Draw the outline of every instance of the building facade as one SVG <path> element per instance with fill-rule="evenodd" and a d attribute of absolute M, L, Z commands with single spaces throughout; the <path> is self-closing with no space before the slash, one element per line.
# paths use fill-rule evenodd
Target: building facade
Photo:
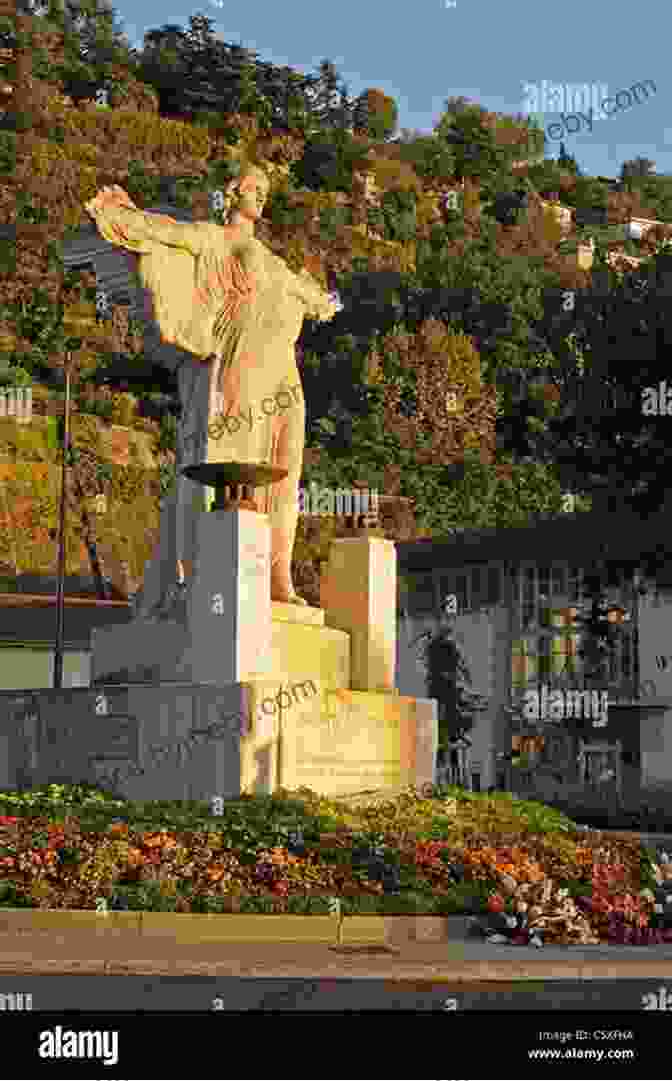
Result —
<path fill-rule="evenodd" d="M 53 687 L 57 616 L 55 579 L 29 574 L 20 576 L 14 581 L 5 581 L 0 592 L 0 690 L 32 690 Z M 63 662 L 63 687 L 90 686 L 91 631 L 94 627 L 129 621 L 132 615 L 132 606 L 123 599 L 100 600 L 96 597 L 94 582 L 90 579 L 67 577 L 65 582 Z"/>
<path fill-rule="evenodd" d="M 574 724 L 576 739 L 572 754 L 578 789 L 600 776 L 632 795 L 637 785 L 672 782 L 672 637 L 672 564 L 665 550 L 667 515 L 662 513 L 645 524 L 635 515 L 607 515 L 591 512 L 542 521 L 525 528 L 464 532 L 448 542 L 420 541 L 399 545 L 399 617 L 397 684 L 401 694 L 427 695 L 426 668 L 417 647 L 418 634 L 439 626 L 447 602 L 453 606 L 457 639 L 472 677 L 472 690 L 488 697 L 488 709 L 474 718 L 468 769 L 470 788 L 507 787 L 513 782 L 508 758 L 521 752 L 532 767 L 543 760 L 544 737 L 539 738 L 540 723 L 560 720 L 552 712 L 538 722 L 526 723 L 523 706 L 532 691 L 547 702 L 551 693 L 586 690 L 585 667 L 579 653 L 583 637 L 574 618 L 588 599 L 586 573 L 594 558 L 603 558 L 610 578 L 604 594 L 610 604 L 628 614 L 609 657 L 603 690 L 609 694 L 605 717 L 590 708 Z M 567 768 L 557 769 L 558 785 L 568 784 Z M 644 565 L 645 573 L 637 580 L 632 571 Z M 523 774 L 512 774 L 519 783 Z"/>

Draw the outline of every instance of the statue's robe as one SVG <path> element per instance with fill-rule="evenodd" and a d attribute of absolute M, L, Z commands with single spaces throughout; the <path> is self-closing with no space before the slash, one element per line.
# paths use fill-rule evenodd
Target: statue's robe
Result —
<path fill-rule="evenodd" d="M 107 241 L 128 251 L 137 262 L 144 312 L 146 349 L 161 363 L 177 371 L 182 414 L 178 428 L 176 484 L 163 504 L 158 552 L 147 569 L 138 614 L 148 615 L 161 609 L 167 593 L 175 586 L 177 561 L 192 563 L 195 557 L 195 524 L 205 505 L 206 491 L 181 475 L 181 469 L 192 463 L 225 461 L 266 462 L 289 469 L 286 479 L 265 490 L 259 507 L 270 517 L 272 564 L 290 565 L 298 514 L 298 493 L 305 440 L 305 408 L 294 348 L 306 315 L 324 320 L 335 314 L 325 294 L 306 272 L 294 275 L 284 262 L 254 237 L 246 238 L 252 258 L 245 268 L 232 251 L 241 234 L 233 228 L 207 223 L 183 224 L 165 216 L 133 210 L 130 205 L 95 209 L 96 226 Z"/>

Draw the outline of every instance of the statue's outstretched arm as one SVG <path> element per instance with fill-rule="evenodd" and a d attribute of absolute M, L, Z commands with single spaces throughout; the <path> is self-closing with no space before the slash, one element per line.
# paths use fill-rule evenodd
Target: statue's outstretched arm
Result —
<path fill-rule="evenodd" d="M 187 251 L 195 257 L 201 254 L 205 239 L 202 225 L 178 222 L 168 216 L 146 213 L 138 209 L 124 190 L 116 185 L 110 188 L 104 188 L 91 200 L 85 204 L 85 208 L 96 224 L 100 233 L 108 242 L 138 254 L 148 254 L 157 243 Z"/>
<path fill-rule="evenodd" d="M 341 308 L 340 304 L 329 294 L 324 292 L 309 272 L 304 268 L 296 274 L 288 270 L 291 277 L 290 288 L 290 293 L 302 301 L 306 308 L 306 315 L 310 318 L 322 321 L 329 321 Z"/>

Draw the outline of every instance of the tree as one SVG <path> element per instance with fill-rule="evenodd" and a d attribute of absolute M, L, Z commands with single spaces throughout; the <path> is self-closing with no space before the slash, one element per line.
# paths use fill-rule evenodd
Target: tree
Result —
<path fill-rule="evenodd" d="M 211 20 L 203 15 L 190 18 L 190 31 L 184 31 L 180 26 L 168 25 L 145 33 L 145 45 L 138 62 L 139 77 L 157 90 L 162 115 L 178 115 L 207 113 L 220 115 L 242 111 L 258 116 L 263 126 L 273 123 L 291 128 L 304 128 L 310 115 L 309 92 L 318 81 L 314 76 L 307 76 L 260 60 L 255 52 L 237 43 L 227 43 L 214 36 Z"/>
<path fill-rule="evenodd" d="M 577 228 L 594 225 L 606 225 L 608 221 L 608 211 L 610 192 L 608 185 L 604 182 L 592 177 L 582 176 L 577 176 L 574 186 L 571 190 L 564 193 L 564 202 L 575 209 L 575 224 Z"/>
<path fill-rule="evenodd" d="M 582 175 L 575 157 L 567 153 L 564 142 L 561 142 L 560 149 L 557 160 L 560 167 L 572 173 L 577 176 Z"/>
<path fill-rule="evenodd" d="M 339 170 L 339 157 L 337 147 L 332 144 L 321 139 L 311 139 L 306 143 L 302 157 L 291 165 L 290 174 L 298 186 L 307 188 L 314 191 L 327 190 L 333 190 L 338 182 Z"/>
<path fill-rule="evenodd" d="M 253 54 L 241 46 L 227 46 L 215 38 L 212 29 L 213 21 L 205 16 L 190 16 L 190 28 L 186 35 L 184 56 L 186 61 L 188 74 L 181 94 L 188 111 L 208 110 L 216 112 L 236 111 L 240 104 L 240 91 L 241 69 L 252 60 Z"/>
<path fill-rule="evenodd" d="M 31 89 L 31 80 L 33 67 L 32 56 L 32 47 L 35 24 L 33 17 L 24 13 L 17 13 L 16 19 L 17 43 L 15 58 L 15 68 L 14 91 L 12 101 L 12 112 L 14 120 L 14 126 L 17 132 L 27 131 L 32 126 Z"/>
<path fill-rule="evenodd" d="M 445 112 L 451 116 L 459 116 L 475 107 L 475 103 L 463 96 L 452 96 L 445 100 Z"/>
<path fill-rule="evenodd" d="M 319 127 L 326 128 L 337 126 L 341 112 L 342 104 L 341 90 L 342 80 L 333 62 L 325 58 L 319 65 L 317 77 L 309 92 L 311 113 L 314 121 Z"/>
<path fill-rule="evenodd" d="M 343 85 L 339 92 L 340 99 L 339 104 L 339 109 L 337 115 L 337 125 L 339 129 L 350 131 L 354 129 L 353 118 L 353 111 L 354 105 L 349 96 L 347 86 Z"/>
<path fill-rule="evenodd" d="M 463 461 L 466 449 L 480 449 L 484 459 L 491 458 L 494 448 L 494 429 L 496 402 L 494 390 L 482 386 L 479 356 L 470 338 L 463 334 L 453 332 L 439 319 L 430 319 L 422 323 L 413 336 L 400 326 L 374 344 L 368 358 L 368 380 L 374 385 L 382 387 L 386 429 L 397 437 L 401 446 L 415 453 L 418 466 L 427 464 L 448 465 Z"/>
<path fill-rule="evenodd" d="M 517 224 L 521 213 L 527 207 L 529 195 L 525 189 L 519 186 L 514 191 L 498 193 L 491 205 L 491 212 L 498 222 L 505 226 L 511 226 Z"/>
<path fill-rule="evenodd" d="M 263 90 L 272 102 L 279 101 L 278 111 L 281 124 L 289 131 L 305 127 L 308 117 L 308 110 L 303 89 L 306 84 L 305 78 L 286 66 L 280 69 L 265 64 L 262 65 L 261 82 Z"/>
<path fill-rule="evenodd" d="M 655 174 L 655 163 L 649 159 L 639 156 L 637 158 L 624 161 L 621 167 L 620 174 L 620 181 L 625 182 L 646 178 Z"/>
<path fill-rule="evenodd" d="M 395 101 L 381 90 L 370 88 L 362 92 L 356 100 L 353 109 L 353 127 L 372 139 L 380 141 L 391 138 L 396 130 L 398 121 L 398 110 Z"/>
<path fill-rule="evenodd" d="M 448 112 L 444 113 L 435 130 L 436 136 L 445 144 L 449 145 L 454 155 L 456 176 L 460 180 L 466 177 L 477 178 L 483 181 L 499 171 L 509 154 L 496 144 L 493 132 L 483 123 L 484 110 L 474 105 L 455 115 Z"/>
<path fill-rule="evenodd" d="M 167 24 L 159 29 L 153 29 L 146 32 L 144 38 L 144 47 L 140 56 L 138 69 L 140 78 L 152 86 L 158 94 L 160 115 L 180 116 L 184 106 L 183 89 L 188 70 L 188 63 L 186 57 L 186 36 L 182 27 L 172 24 Z"/>
<path fill-rule="evenodd" d="M 658 407 L 658 386 L 668 376 L 666 360 L 672 341 L 669 297 L 672 292 L 672 255 L 663 247 L 652 259 L 621 276 L 605 265 L 594 266 L 589 288 L 575 291 L 573 303 L 564 308 L 549 299 L 542 326 L 537 327 L 555 361 L 548 374 L 560 394 L 558 411 L 531 443 L 537 461 L 554 461 L 564 489 L 591 494 L 608 506 L 624 505 L 639 513 L 653 513 L 665 503 L 668 495 L 667 463 L 672 461 L 665 408 Z M 645 409 L 644 402 L 655 393 L 654 409 Z"/>
<path fill-rule="evenodd" d="M 426 180 L 435 180 L 446 181 L 452 179 L 455 171 L 455 158 L 451 148 L 435 136 L 418 133 L 403 139 L 398 143 L 400 160 L 411 164 L 418 175 Z"/>
<path fill-rule="evenodd" d="M 50 63 L 44 77 L 53 82 L 57 82 L 66 94 L 74 99 L 93 97 L 98 89 L 102 89 L 112 70 L 119 66 L 129 69 L 135 74 L 137 60 L 126 34 L 118 25 L 114 9 L 107 0 L 50 0 L 44 22 L 46 30 L 59 29 L 63 35 L 62 54 L 57 61 Z"/>
<path fill-rule="evenodd" d="M 241 113 L 257 116 L 263 126 L 268 126 L 272 120 L 273 109 L 268 99 L 260 91 L 258 84 L 257 73 L 258 69 L 252 56 L 248 54 L 243 61 L 240 71 L 238 93 L 238 107 Z"/>

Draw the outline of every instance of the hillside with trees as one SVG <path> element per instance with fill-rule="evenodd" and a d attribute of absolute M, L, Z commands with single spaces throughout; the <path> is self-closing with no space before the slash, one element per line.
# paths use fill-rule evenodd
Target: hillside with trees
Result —
<path fill-rule="evenodd" d="M 97 551 L 110 562 L 127 561 L 132 582 L 140 581 L 156 537 L 160 499 L 173 477 L 177 398 L 171 375 L 152 362 L 141 324 L 129 316 L 129 297 L 106 295 L 91 268 L 66 269 L 68 247 L 90 224 L 83 205 L 104 185 L 119 184 L 143 209 L 167 203 L 199 220 L 221 221 L 216 195 L 247 161 L 262 164 L 273 185 L 257 235 L 295 269 L 305 267 L 342 297 L 343 309 L 329 324 L 305 323 L 298 349 L 307 407 L 307 444 L 303 484 L 374 487 L 386 495 L 384 530 L 390 538 L 441 537 L 468 527 L 515 524 L 562 513 L 564 492 L 573 491 L 583 501 L 617 499 L 645 512 L 659 507 L 665 499 L 666 417 L 641 414 L 641 391 L 664 380 L 669 334 L 670 230 L 665 223 L 634 239 L 624 228 L 633 217 L 672 223 L 672 177 L 657 176 L 647 161 L 624 162 L 618 181 L 584 176 L 563 147 L 558 161 L 544 157 L 543 135 L 523 118 L 493 114 L 462 98 L 450 97 L 432 135 L 401 131 L 395 101 L 373 86 L 353 99 L 333 63 L 325 58 L 313 76 L 274 66 L 247 49 L 217 39 L 206 15 L 191 16 L 188 30 L 170 24 L 147 32 L 141 52 L 131 49 L 104 0 L 50 0 L 21 9 L 0 0 L 0 379 L 4 388 L 32 384 L 34 420 L 28 427 L 0 417 L 0 453 L 4 498 L 0 511 L 0 560 L 8 573 L 53 570 L 59 481 L 59 419 L 65 357 L 75 364 L 68 571 L 74 573 Z M 339 523 L 303 519 L 295 549 L 296 582 L 315 604 L 319 564 Z M 592 243 L 592 266 L 580 255 Z"/>

